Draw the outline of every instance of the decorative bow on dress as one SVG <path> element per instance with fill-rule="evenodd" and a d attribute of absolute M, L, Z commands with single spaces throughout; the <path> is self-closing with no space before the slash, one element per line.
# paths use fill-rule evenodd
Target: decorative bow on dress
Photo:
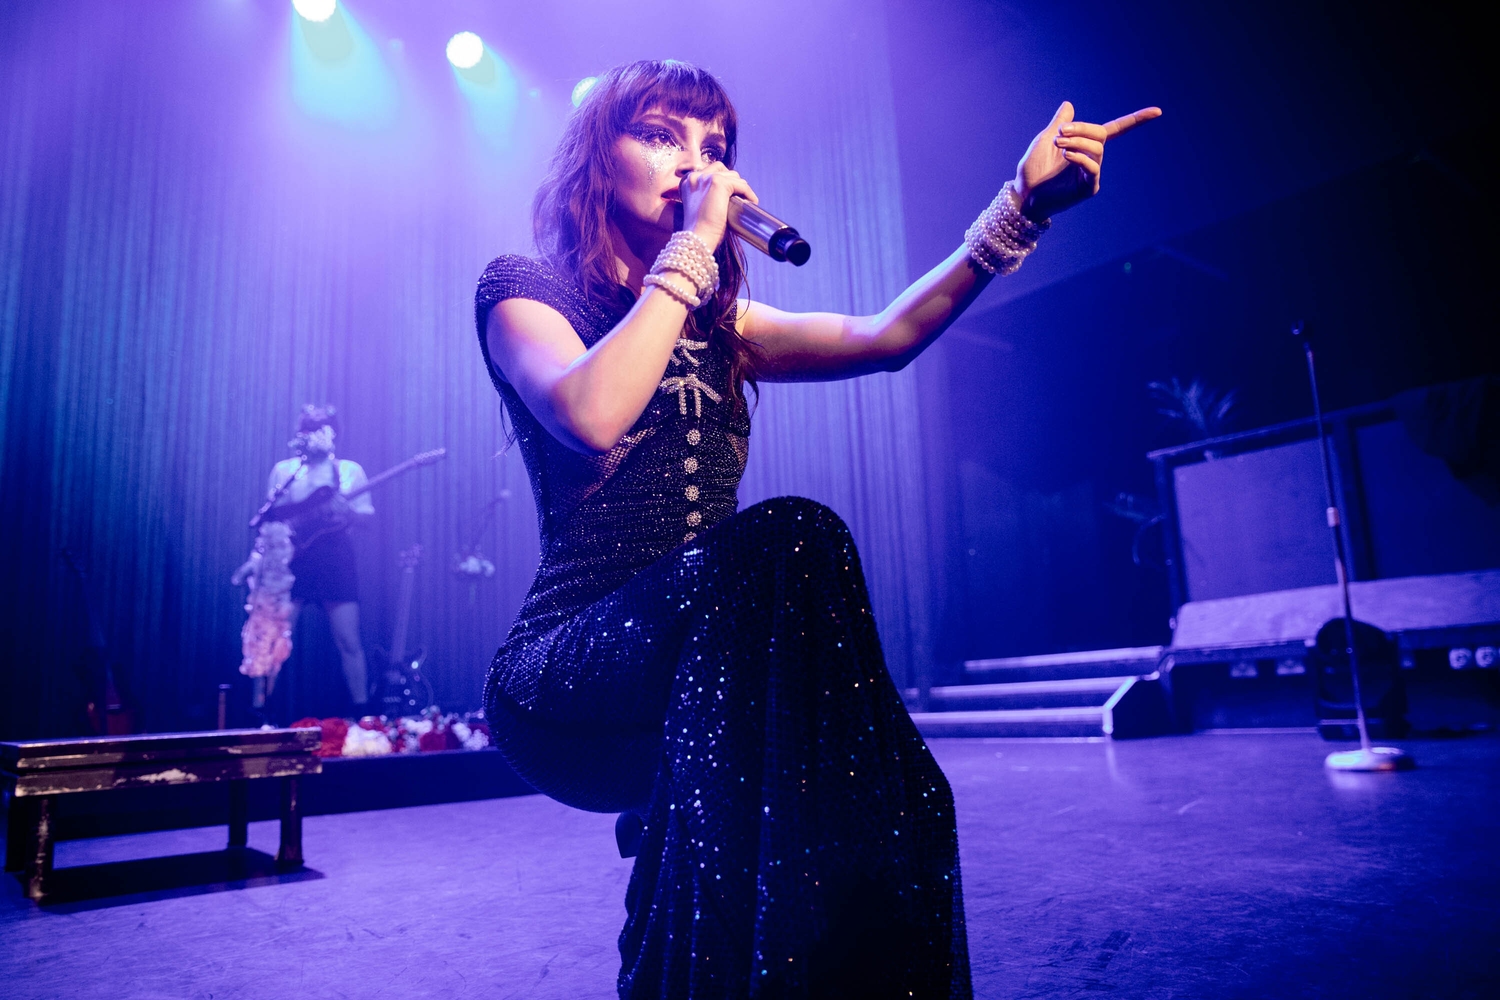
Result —
<path fill-rule="evenodd" d="M 709 386 L 698 378 L 695 372 L 689 371 L 687 375 L 667 376 L 661 382 L 658 389 L 664 393 L 677 393 L 681 415 L 687 415 L 687 393 L 693 393 L 695 417 L 702 417 L 702 397 L 706 395 L 713 403 L 722 403 L 722 397 Z M 691 352 L 708 348 L 708 341 L 694 341 L 679 337 L 668 365 L 681 365 L 687 363 L 695 366 L 701 363 Z"/>

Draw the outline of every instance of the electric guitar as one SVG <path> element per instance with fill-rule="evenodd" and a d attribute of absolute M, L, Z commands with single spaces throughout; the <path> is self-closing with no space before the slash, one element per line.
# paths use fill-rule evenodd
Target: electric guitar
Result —
<path fill-rule="evenodd" d="M 291 526 L 298 549 L 305 549 L 322 536 L 346 528 L 348 523 L 346 518 L 330 515 L 327 504 L 340 494 L 337 485 L 330 484 L 319 487 L 301 501 L 276 506 L 273 499 L 251 519 L 250 528 L 258 528 L 263 521 L 283 521 Z M 365 485 L 342 496 L 348 502 L 396 477 L 416 468 L 436 463 L 446 457 L 446 448 L 439 448 L 417 454 L 412 458 L 370 479 Z"/>
<path fill-rule="evenodd" d="M 416 714 L 432 704 L 433 692 L 421 669 L 425 650 L 407 650 L 411 606 L 414 594 L 415 570 L 421 559 L 422 549 L 418 543 L 399 554 L 398 563 L 403 573 L 399 590 L 396 621 L 390 651 L 387 655 L 381 701 L 384 714 L 391 718 Z"/>

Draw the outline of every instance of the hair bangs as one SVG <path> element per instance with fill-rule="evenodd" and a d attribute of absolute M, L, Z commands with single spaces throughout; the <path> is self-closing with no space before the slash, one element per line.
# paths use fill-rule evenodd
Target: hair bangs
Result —
<path fill-rule="evenodd" d="M 612 109 L 611 123 L 617 133 L 621 133 L 640 115 L 651 110 L 659 110 L 670 115 L 719 124 L 724 129 L 727 145 L 726 165 L 732 166 L 737 137 L 737 118 L 728 94 L 710 73 L 675 59 L 652 63 L 639 63 L 626 68 L 619 81 L 621 85 Z"/>

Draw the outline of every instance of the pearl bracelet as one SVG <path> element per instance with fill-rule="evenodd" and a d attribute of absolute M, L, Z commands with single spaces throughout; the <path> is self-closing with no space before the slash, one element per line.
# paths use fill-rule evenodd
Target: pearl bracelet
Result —
<path fill-rule="evenodd" d="M 699 308 L 703 301 L 682 285 L 660 274 L 652 273 L 643 277 L 643 285 L 658 287 L 683 304 L 691 311 Z"/>
<path fill-rule="evenodd" d="M 1034 223 L 1022 214 L 1017 203 L 1019 199 L 1012 182 L 1006 182 L 997 196 L 968 229 L 964 238 L 972 259 L 991 274 L 1008 275 L 1017 270 L 1027 256 L 1035 250 L 1039 236 L 1050 227 L 1050 220 Z"/>
<path fill-rule="evenodd" d="M 698 302 L 706 300 L 717 290 L 719 281 L 718 265 L 709 246 L 693 231 L 680 231 L 673 234 L 651 268 L 650 274 L 657 276 L 668 270 L 677 271 L 694 284 Z"/>

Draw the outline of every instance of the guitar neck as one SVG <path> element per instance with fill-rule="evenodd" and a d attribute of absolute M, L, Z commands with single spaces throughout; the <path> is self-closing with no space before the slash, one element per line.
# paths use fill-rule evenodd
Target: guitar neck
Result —
<path fill-rule="evenodd" d="M 410 611 L 414 590 L 414 567 L 405 567 L 403 573 L 398 600 L 398 614 L 392 640 L 391 656 L 394 660 L 404 656 L 406 652 L 407 636 L 409 627 Z"/>
<path fill-rule="evenodd" d="M 431 463 L 446 456 L 446 448 L 441 448 L 414 457 L 383 472 L 368 480 L 364 486 L 342 495 L 347 499 L 353 499 L 414 468 Z"/>

